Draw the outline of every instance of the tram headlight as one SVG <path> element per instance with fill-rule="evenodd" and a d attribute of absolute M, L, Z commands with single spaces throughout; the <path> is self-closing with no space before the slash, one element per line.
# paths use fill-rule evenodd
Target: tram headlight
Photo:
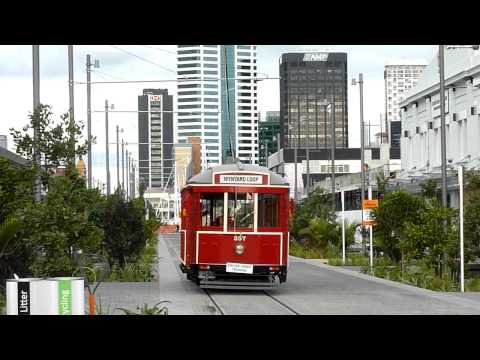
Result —
<path fill-rule="evenodd" d="M 243 244 L 237 244 L 235 247 L 235 253 L 238 255 L 242 255 L 244 252 L 245 248 Z"/>

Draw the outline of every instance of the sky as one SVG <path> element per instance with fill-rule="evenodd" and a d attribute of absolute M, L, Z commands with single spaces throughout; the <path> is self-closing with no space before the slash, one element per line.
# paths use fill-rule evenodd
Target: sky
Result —
<path fill-rule="evenodd" d="M 279 59 L 282 53 L 304 51 L 346 52 L 348 65 L 348 101 L 349 147 L 360 147 L 359 126 L 359 88 L 351 85 L 351 79 L 363 72 L 364 82 L 364 122 L 379 125 L 380 114 L 384 112 L 384 83 L 383 72 L 386 62 L 402 59 L 417 59 L 430 63 L 435 56 L 437 47 L 432 45 L 257 45 L 257 68 L 258 76 L 278 77 Z M 176 80 L 176 45 L 75 45 L 74 50 L 74 76 L 75 118 L 86 123 L 86 85 L 78 82 L 86 82 L 86 54 L 100 61 L 100 67 L 92 72 L 92 81 L 133 80 Z M 29 121 L 28 116 L 33 106 L 32 67 L 32 46 L 0 45 L 0 134 L 9 135 L 11 126 L 19 130 Z M 92 148 L 93 182 L 98 179 L 104 182 L 106 178 L 105 159 L 105 100 L 114 105 L 114 111 L 137 111 L 137 98 L 145 87 L 167 88 L 171 94 L 176 95 L 176 81 L 156 83 L 104 84 L 92 84 L 92 134 L 98 138 Z M 68 81 L 68 50 L 66 45 L 41 45 L 40 50 L 40 103 L 51 105 L 56 120 L 60 115 L 68 111 L 69 104 Z M 126 147 L 137 159 L 138 147 L 137 113 L 109 112 L 109 143 L 116 142 L 116 124 L 124 130 L 120 137 L 131 144 Z M 259 81 L 258 88 L 258 108 L 260 112 L 279 110 L 279 79 Z M 112 184 L 116 184 L 116 145 L 111 145 L 109 151 Z M 8 149 L 14 151 L 13 139 L 8 135 Z M 372 134 L 381 130 L 378 126 L 372 128 Z"/>

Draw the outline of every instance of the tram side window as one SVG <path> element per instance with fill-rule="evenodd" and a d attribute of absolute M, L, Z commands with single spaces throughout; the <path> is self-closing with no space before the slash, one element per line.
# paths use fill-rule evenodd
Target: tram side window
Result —
<path fill-rule="evenodd" d="M 223 215 L 224 197 L 224 193 L 204 193 L 201 197 L 201 202 L 202 210 L 201 214 L 202 218 L 202 227 L 217 226 L 223 226 Z"/>
<path fill-rule="evenodd" d="M 228 229 L 236 229 L 240 228 L 247 229 L 252 229 L 254 221 L 254 198 L 253 193 L 228 193 Z"/>
<path fill-rule="evenodd" d="M 279 195 L 275 194 L 258 194 L 258 227 L 262 228 L 263 227 L 279 227 Z"/>

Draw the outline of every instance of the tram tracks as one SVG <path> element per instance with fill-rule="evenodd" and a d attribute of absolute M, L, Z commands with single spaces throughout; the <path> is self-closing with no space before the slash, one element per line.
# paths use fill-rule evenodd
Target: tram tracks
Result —
<path fill-rule="evenodd" d="M 210 304 L 208 307 L 212 309 L 212 314 L 227 315 L 241 315 L 245 314 L 252 315 L 256 314 L 273 315 L 301 315 L 301 314 L 265 290 L 258 290 L 230 291 L 204 288 L 203 291 L 208 298 Z M 166 246 L 173 259 L 178 258 L 178 250 L 169 240 L 165 239 Z M 183 275 L 177 267 L 177 271 L 180 277 Z"/>

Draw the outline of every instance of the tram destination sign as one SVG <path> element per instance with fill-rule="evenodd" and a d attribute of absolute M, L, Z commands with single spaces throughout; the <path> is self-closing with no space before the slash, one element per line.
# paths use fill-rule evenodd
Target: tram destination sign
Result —
<path fill-rule="evenodd" d="M 220 175 L 220 184 L 260 184 L 260 186 L 263 182 L 263 178 L 262 175 Z"/>

